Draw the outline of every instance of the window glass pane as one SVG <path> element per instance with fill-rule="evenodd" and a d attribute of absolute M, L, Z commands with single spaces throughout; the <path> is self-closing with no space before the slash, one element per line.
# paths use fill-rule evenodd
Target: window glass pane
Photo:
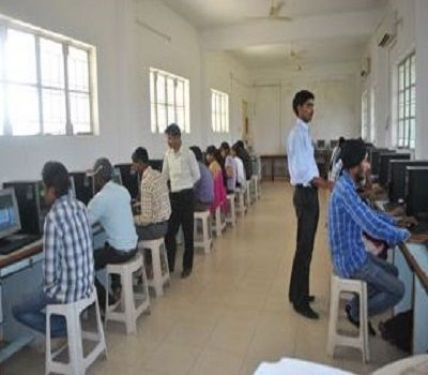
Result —
<path fill-rule="evenodd" d="M 64 88 L 64 71 L 63 48 L 61 44 L 47 39 L 41 38 L 40 41 L 40 48 L 41 70 L 42 85 L 45 86 L 60 88 Z"/>
<path fill-rule="evenodd" d="M 183 81 L 179 80 L 177 80 L 176 96 L 177 105 L 180 106 L 184 106 L 184 85 Z"/>
<path fill-rule="evenodd" d="M 174 79 L 170 77 L 168 77 L 167 80 L 167 103 L 170 105 L 174 105 L 175 101 L 174 96 L 175 94 Z"/>
<path fill-rule="evenodd" d="M 170 124 L 176 122 L 175 114 L 175 110 L 174 106 L 169 106 L 171 105 L 167 106 L 167 123 Z"/>
<path fill-rule="evenodd" d="M 166 106 L 161 104 L 159 104 L 157 105 L 158 115 L 158 131 L 162 134 L 165 130 L 167 126 L 167 115 Z"/>
<path fill-rule="evenodd" d="M 399 68 L 399 90 L 403 90 L 404 88 L 404 65 L 400 65 Z"/>
<path fill-rule="evenodd" d="M 68 50 L 68 67 L 69 89 L 71 90 L 84 91 L 89 92 L 89 57 L 87 51 L 70 46 Z"/>
<path fill-rule="evenodd" d="M 32 84 L 36 84 L 36 67 L 35 44 L 35 37 L 31 34 L 11 29 L 8 29 L 7 35 L 5 52 L 6 54 L 6 76 L 9 81 Z"/>
<path fill-rule="evenodd" d="M 183 107 L 178 107 L 177 110 L 177 124 L 181 127 L 183 127 L 185 120 L 185 112 Z"/>
<path fill-rule="evenodd" d="M 40 131 L 38 97 L 38 93 L 37 89 L 32 87 L 19 85 L 9 85 L 7 89 L 7 102 L 11 126 L 13 135 L 33 135 L 41 133 Z"/>
<path fill-rule="evenodd" d="M 164 103 L 166 102 L 165 91 L 165 78 L 163 75 L 159 74 L 158 73 L 157 80 L 157 103 Z"/>
<path fill-rule="evenodd" d="M 416 136 L 415 132 L 416 128 L 415 130 L 415 119 L 410 119 L 410 143 L 412 144 L 415 140 L 415 134 Z M 413 147 L 415 146 L 410 146 Z"/>
<path fill-rule="evenodd" d="M 43 113 L 43 119 L 44 117 L 43 125 L 44 133 L 47 134 L 61 135 L 66 134 L 66 120 L 65 97 L 65 92 L 62 90 L 48 89 L 44 89 L 42 93 Z"/>
<path fill-rule="evenodd" d="M 187 79 L 184 84 L 185 94 L 185 118 L 184 125 L 183 129 L 187 132 L 190 132 L 190 99 L 189 86 L 189 82 Z"/>
<path fill-rule="evenodd" d="M 156 132 L 157 125 L 156 120 L 156 107 L 154 103 L 151 103 L 151 130 L 152 132 Z"/>
<path fill-rule="evenodd" d="M 3 135 L 4 133 L 4 103 L 3 88 L 1 84 L 0 85 L 0 135 Z"/>
<path fill-rule="evenodd" d="M 73 134 L 89 133 L 91 132 L 90 109 L 90 98 L 88 94 L 82 93 L 70 93 L 70 109 L 71 121 L 73 128 Z"/>
<path fill-rule="evenodd" d="M 155 101 L 155 74 L 154 72 L 150 72 L 150 97 L 151 103 L 154 103 Z"/>
<path fill-rule="evenodd" d="M 416 74 L 415 59 L 415 55 L 412 55 L 411 60 L 411 84 L 415 84 L 416 82 Z"/>

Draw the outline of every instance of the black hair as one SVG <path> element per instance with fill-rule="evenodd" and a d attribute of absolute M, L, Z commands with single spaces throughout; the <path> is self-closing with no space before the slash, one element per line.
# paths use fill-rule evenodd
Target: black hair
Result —
<path fill-rule="evenodd" d="M 206 155 L 211 154 L 209 155 L 213 155 L 214 158 L 223 168 L 224 164 L 224 160 L 219 149 L 218 149 L 213 145 L 212 145 L 208 147 L 206 151 Z"/>
<path fill-rule="evenodd" d="M 307 90 L 302 90 L 298 92 L 294 96 L 293 100 L 293 104 L 292 102 L 293 109 L 296 115 L 298 114 L 298 107 L 304 105 L 308 100 L 312 100 L 316 98 L 315 97 L 313 93 Z"/>
<path fill-rule="evenodd" d="M 366 144 L 360 139 L 350 139 L 345 142 L 340 154 L 344 169 L 348 170 L 360 164 L 365 158 L 367 154 Z"/>
<path fill-rule="evenodd" d="M 194 154 L 198 162 L 202 162 L 203 160 L 203 155 L 201 149 L 197 146 L 194 146 L 190 147 L 190 149 Z"/>
<path fill-rule="evenodd" d="M 242 140 L 238 140 L 235 144 L 237 147 L 241 148 L 245 148 L 245 145 L 243 141 Z"/>
<path fill-rule="evenodd" d="M 139 147 L 133 152 L 132 157 L 132 161 L 135 163 L 140 163 L 149 164 L 149 157 L 148 153 L 146 149 L 142 147 Z"/>
<path fill-rule="evenodd" d="M 165 134 L 169 135 L 170 136 L 181 136 L 181 130 L 179 126 L 177 124 L 173 123 L 172 122 L 165 130 Z"/>
<path fill-rule="evenodd" d="M 68 172 L 66 168 L 62 163 L 53 161 L 48 161 L 44 166 L 42 172 L 42 178 L 43 182 L 47 188 L 54 187 L 57 198 L 68 194 L 70 187 L 70 181 Z"/>
<path fill-rule="evenodd" d="M 228 154 L 230 150 L 230 147 L 228 143 L 226 142 L 222 142 L 220 146 L 220 149 L 222 149 L 226 151 Z"/>
<path fill-rule="evenodd" d="M 340 137 L 338 142 L 339 146 L 342 146 L 346 141 L 346 139 L 342 136 Z"/>

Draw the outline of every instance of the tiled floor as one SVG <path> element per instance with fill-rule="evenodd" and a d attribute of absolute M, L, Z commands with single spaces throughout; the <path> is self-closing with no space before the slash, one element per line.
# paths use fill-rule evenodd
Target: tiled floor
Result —
<path fill-rule="evenodd" d="M 138 374 L 189 374 L 218 375 L 251 374 L 261 361 L 274 361 L 287 356 L 325 363 L 361 374 L 369 373 L 374 369 L 403 355 L 379 338 L 370 339 L 372 362 L 368 365 L 362 365 L 359 352 L 345 349 L 338 351 L 335 360 L 326 355 L 326 344 L 330 265 L 328 248 L 326 242 L 325 215 L 327 195 L 321 194 L 322 211 L 312 265 L 311 291 L 317 298 L 313 308 L 321 313 L 321 320 L 315 322 L 304 319 L 294 313 L 287 300 L 287 289 L 295 245 L 295 221 L 292 203 L 292 191 L 288 184 L 277 182 L 273 184 L 264 184 L 263 197 L 238 224 L 235 229 L 229 229 L 223 237 L 215 241 L 215 251 L 209 255 L 198 254 L 195 259 L 194 274 L 184 281 L 175 276 L 164 297 L 152 301 L 152 314 L 139 319 L 138 336 L 126 336 L 122 327 L 113 325 L 107 332 L 109 355 L 108 361 L 100 360 L 89 370 L 91 374 L 119 375 Z M 33 349 L 25 349 L 0 367 L 1 375 L 22 374 L 44 374 L 44 356 Z"/>

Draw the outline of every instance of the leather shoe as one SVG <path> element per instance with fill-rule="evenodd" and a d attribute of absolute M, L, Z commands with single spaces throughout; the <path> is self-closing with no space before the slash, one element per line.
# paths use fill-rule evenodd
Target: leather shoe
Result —
<path fill-rule="evenodd" d="M 309 305 L 310 304 L 305 304 L 301 306 L 294 306 L 294 310 L 301 315 L 309 319 L 315 320 L 319 319 L 319 314 L 314 311 Z"/>
<path fill-rule="evenodd" d="M 351 307 L 350 305 L 346 305 L 345 310 L 347 317 L 348 321 L 353 325 L 358 328 L 360 327 L 360 322 L 355 320 L 351 315 Z M 372 322 L 368 322 L 368 327 L 369 335 L 372 336 L 376 336 L 376 332 L 371 323 Z"/>
<path fill-rule="evenodd" d="M 311 303 L 315 301 L 315 296 L 313 295 L 307 295 L 309 296 L 305 297 L 305 302 Z"/>
<path fill-rule="evenodd" d="M 181 278 L 184 279 L 190 276 L 192 272 L 192 269 L 187 269 L 183 270 L 181 274 Z"/>

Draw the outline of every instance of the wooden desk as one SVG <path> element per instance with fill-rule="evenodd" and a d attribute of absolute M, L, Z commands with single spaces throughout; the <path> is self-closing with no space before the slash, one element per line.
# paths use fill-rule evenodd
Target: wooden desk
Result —
<path fill-rule="evenodd" d="M 2 272 L 5 268 L 25 259 L 30 258 L 35 255 L 43 251 L 42 241 L 41 239 L 26 246 L 21 249 L 11 253 L 7 255 L 0 255 L 0 277 L 4 276 Z"/>

